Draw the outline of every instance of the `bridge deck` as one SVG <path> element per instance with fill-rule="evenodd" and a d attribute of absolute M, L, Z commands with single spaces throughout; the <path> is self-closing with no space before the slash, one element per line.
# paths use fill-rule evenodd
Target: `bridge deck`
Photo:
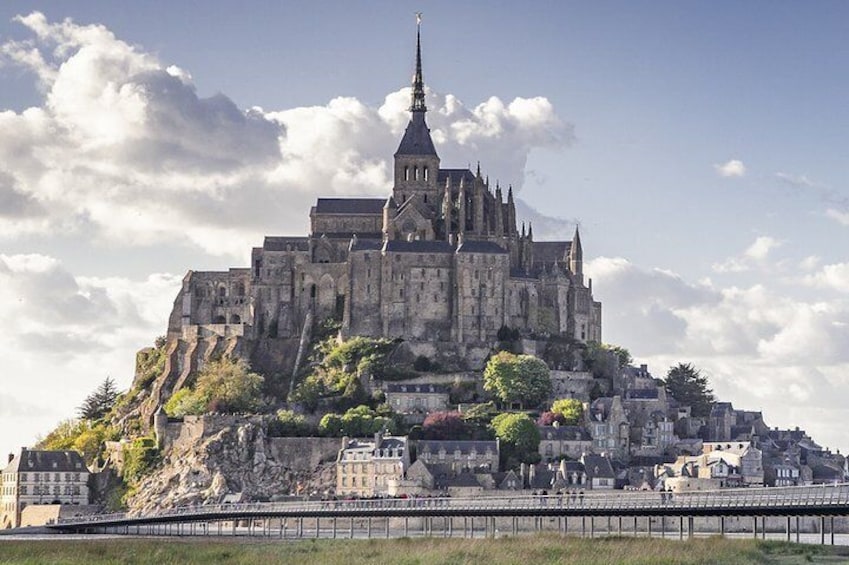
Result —
<path fill-rule="evenodd" d="M 344 518 L 393 517 L 564 516 L 803 516 L 849 515 L 849 483 L 798 487 L 730 489 L 675 494 L 655 492 L 615 491 L 559 494 L 543 496 L 524 495 L 468 498 L 424 498 L 278 502 L 272 503 L 221 504 L 173 508 L 146 515 L 108 514 L 65 519 L 49 527 L 59 530 L 78 531 L 90 528 L 133 526 L 151 524 L 203 522 L 257 518 Z"/>

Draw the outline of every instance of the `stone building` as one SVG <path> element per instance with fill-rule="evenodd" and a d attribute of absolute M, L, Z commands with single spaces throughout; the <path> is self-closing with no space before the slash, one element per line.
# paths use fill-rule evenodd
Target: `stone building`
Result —
<path fill-rule="evenodd" d="M 582 454 L 593 450 L 593 439 L 583 426 L 560 425 L 556 423 L 551 426 L 538 426 L 540 437 L 539 452 L 543 462 L 550 462 L 564 458 L 578 459 Z"/>
<path fill-rule="evenodd" d="M 429 465 L 438 465 L 443 466 L 453 474 L 478 470 L 483 470 L 494 472 L 499 471 L 499 456 L 500 452 L 498 440 L 494 441 L 427 440 L 420 440 L 416 443 L 418 459 Z"/>
<path fill-rule="evenodd" d="M 448 385 L 426 383 L 416 384 L 396 384 L 392 383 L 385 386 L 386 402 L 396 412 L 402 414 L 409 414 L 413 413 L 426 414 L 433 412 L 447 410 L 449 402 L 449 389 Z"/>
<path fill-rule="evenodd" d="M 218 272 L 188 271 L 169 318 L 168 339 L 183 355 L 215 345 L 196 346 L 198 339 L 234 339 L 298 338 L 309 323 L 336 316 L 345 335 L 381 336 L 457 346 L 491 343 L 502 325 L 528 333 L 563 335 L 581 341 L 601 341 L 601 304 L 593 299 L 592 282 L 584 278 L 582 241 L 576 228 L 572 241 L 535 241 L 531 225 L 519 227 L 512 187 L 492 186 L 480 169 L 443 168 L 427 123 L 420 40 L 417 34 L 415 75 L 412 84 L 411 118 L 394 155 L 394 186 L 387 198 L 319 198 L 310 211 L 310 232 L 302 236 L 269 236 L 252 252 L 250 267 Z M 182 374 L 187 374 L 191 364 L 182 360 Z"/>
<path fill-rule="evenodd" d="M 90 473 L 81 456 L 76 451 L 55 451 L 33 450 L 22 448 L 17 455 L 11 455 L 8 465 L 3 469 L 0 484 L 0 525 L 3 529 L 18 527 L 21 523 L 22 513 L 27 506 L 40 505 L 87 505 L 89 501 L 88 481 Z"/>
<path fill-rule="evenodd" d="M 341 495 L 351 495 L 366 497 L 389 494 L 391 484 L 403 479 L 410 464 L 410 457 L 407 437 L 384 436 L 380 432 L 371 440 L 343 438 L 342 446 L 337 457 L 337 474 L 336 494 Z"/>

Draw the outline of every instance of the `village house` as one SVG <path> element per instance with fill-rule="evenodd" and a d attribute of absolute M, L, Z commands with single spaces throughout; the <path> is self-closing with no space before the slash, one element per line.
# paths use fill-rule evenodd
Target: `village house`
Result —
<path fill-rule="evenodd" d="M 89 490 L 88 483 L 90 472 L 79 453 L 75 451 L 50 451 L 22 448 L 17 455 L 10 454 L 8 464 L 2 472 L 2 482 L 0 482 L 0 523 L 3 529 L 18 527 L 22 524 L 22 516 L 26 508 L 37 505 L 89 505 Z"/>
<path fill-rule="evenodd" d="M 423 384 L 387 384 L 385 390 L 386 402 L 395 412 L 406 415 L 421 415 L 422 417 L 428 413 L 447 410 L 449 403 L 449 386 L 438 384 L 421 383 Z"/>
<path fill-rule="evenodd" d="M 450 470 L 452 474 L 478 470 L 493 472 L 499 471 L 499 441 L 418 440 L 416 444 L 417 452 L 417 459 L 427 464 L 437 464 Z"/>
<path fill-rule="evenodd" d="M 408 438 L 404 436 L 385 436 L 381 433 L 376 433 L 373 440 L 343 438 L 342 447 L 339 452 L 336 465 L 337 475 L 336 495 L 348 495 L 366 497 L 385 495 L 389 494 L 390 483 L 403 479 L 407 470 L 410 466 L 410 456 L 408 446 Z"/>
<path fill-rule="evenodd" d="M 585 452 L 592 451 L 594 441 L 584 427 L 563 425 L 556 422 L 550 426 L 537 426 L 540 434 L 539 454 L 544 462 L 550 462 L 564 458 L 578 459 Z"/>

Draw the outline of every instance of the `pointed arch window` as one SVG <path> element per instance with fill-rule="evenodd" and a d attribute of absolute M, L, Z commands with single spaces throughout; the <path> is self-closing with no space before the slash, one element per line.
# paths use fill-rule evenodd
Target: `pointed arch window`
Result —
<path fill-rule="evenodd" d="M 410 173 L 409 168 L 410 167 L 406 166 L 404 168 L 404 179 L 405 181 L 409 181 L 410 179 Z"/>
<path fill-rule="evenodd" d="M 427 182 L 429 179 L 429 168 L 426 166 L 424 166 L 423 169 L 423 180 Z"/>

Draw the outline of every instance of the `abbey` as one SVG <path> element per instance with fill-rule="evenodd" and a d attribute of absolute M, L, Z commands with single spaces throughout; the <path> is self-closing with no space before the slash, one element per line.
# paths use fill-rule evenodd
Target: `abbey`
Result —
<path fill-rule="evenodd" d="M 206 335 L 255 339 L 298 337 L 304 325 L 333 316 L 341 321 L 343 334 L 476 344 L 492 343 L 503 326 L 528 334 L 558 334 L 582 341 L 601 341 L 601 304 L 593 300 L 591 284 L 583 276 L 581 240 L 577 228 L 572 241 L 534 241 L 532 227 L 518 229 L 512 186 L 505 197 L 499 185 L 494 191 L 479 169 L 443 168 L 427 126 L 420 36 L 417 32 L 416 65 L 412 86 L 411 118 L 394 156 L 394 187 L 389 198 L 319 198 L 310 211 L 310 233 L 306 236 L 266 237 L 262 247 L 252 249 L 252 266 L 221 272 L 188 272 L 169 321 L 169 338 Z"/>

